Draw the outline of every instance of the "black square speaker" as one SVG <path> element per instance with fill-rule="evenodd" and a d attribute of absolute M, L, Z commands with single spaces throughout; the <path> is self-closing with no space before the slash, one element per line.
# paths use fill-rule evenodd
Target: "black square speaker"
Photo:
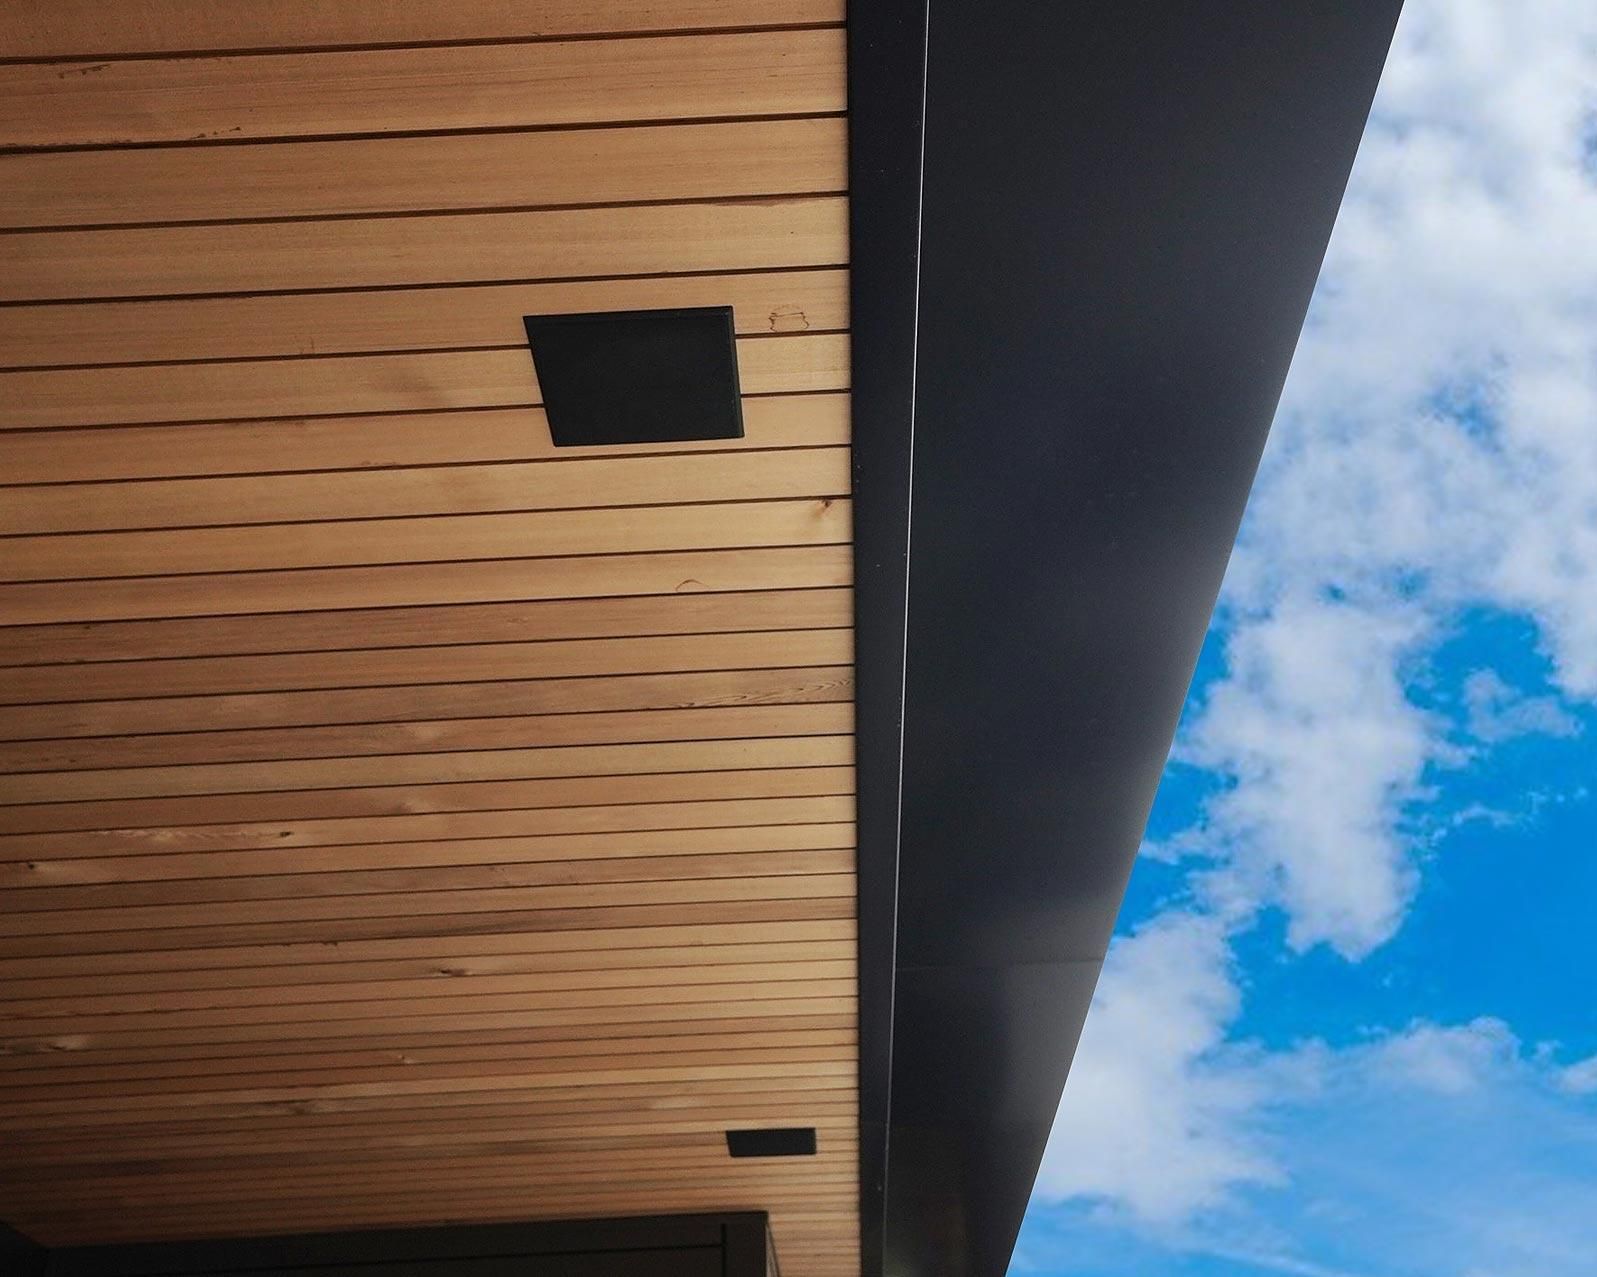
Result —
<path fill-rule="evenodd" d="M 743 438 L 732 307 L 696 308 L 523 317 L 553 441 L 558 446 L 628 445 Z"/>
<path fill-rule="evenodd" d="M 817 1154 L 816 1130 L 812 1127 L 796 1128 L 728 1129 L 725 1134 L 729 1155 L 734 1158 L 809 1156 Z"/>

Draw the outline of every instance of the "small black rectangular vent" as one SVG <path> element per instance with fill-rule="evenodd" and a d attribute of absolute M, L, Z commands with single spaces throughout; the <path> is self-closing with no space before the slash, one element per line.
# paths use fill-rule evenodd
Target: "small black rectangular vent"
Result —
<path fill-rule="evenodd" d="M 725 1134 L 729 1153 L 733 1158 L 807 1156 L 815 1154 L 817 1149 L 816 1130 L 812 1127 L 780 1128 L 727 1130 Z"/>
<path fill-rule="evenodd" d="M 602 446 L 743 438 L 744 434 L 731 306 L 523 317 L 554 444 L 558 446 Z"/>

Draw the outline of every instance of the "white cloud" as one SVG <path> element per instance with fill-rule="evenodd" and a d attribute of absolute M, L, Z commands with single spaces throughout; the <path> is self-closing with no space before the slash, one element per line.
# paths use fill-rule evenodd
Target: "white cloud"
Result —
<path fill-rule="evenodd" d="M 1034 1190 L 1045 1199 L 1087 1198 L 1116 1204 L 1143 1220 L 1172 1224 L 1220 1203 L 1235 1185 L 1274 1182 L 1279 1170 L 1261 1153 L 1251 1132 L 1251 1116 L 1267 1097 L 1267 1079 L 1223 1047 L 1224 1032 L 1240 1006 L 1225 929 L 1211 917 L 1172 911 L 1112 945 Z"/>
<path fill-rule="evenodd" d="M 1519 1044 L 1506 1024 L 1492 1017 L 1482 1017 L 1461 1026 L 1440 1026 L 1421 1022 L 1409 1027 L 1406 1031 L 1380 1040 L 1363 1051 L 1363 1064 L 1376 1076 L 1395 1087 L 1415 1088 L 1441 1095 L 1463 1095 L 1480 1090 L 1518 1055 Z"/>
<path fill-rule="evenodd" d="M 1425 765 L 1443 752 L 1439 737 L 1425 715 L 1406 699 L 1398 672 L 1404 654 L 1425 634 L 1417 614 L 1394 608 L 1382 613 L 1347 604 L 1295 597 L 1235 631 L 1226 645 L 1228 676 L 1210 691 L 1204 710 L 1179 746 L 1180 759 L 1224 773 L 1234 785 L 1208 802 L 1204 826 L 1188 842 L 1223 861 L 1206 882 L 1206 893 L 1229 914 L 1244 915 L 1260 904 L 1279 904 L 1289 915 L 1289 942 L 1299 949 L 1325 941 L 1349 956 L 1360 956 L 1391 935 L 1413 890 L 1415 872 L 1397 822 L 1402 803 L 1417 792 Z"/>
<path fill-rule="evenodd" d="M 1464 692 L 1468 716 L 1467 724 L 1470 735 L 1481 742 L 1494 743 L 1529 734 L 1539 734 L 1557 737 L 1571 737 L 1580 733 L 1579 721 L 1565 709 L 1555 696 L 1525 696 L 1507 683 L 1492 669 L 1474 671 L 1465 681 Z"/>
<path fill-rule="evenodd" d="M 1584 1095 L 1597 1094 L 1597 1054 L 1560 1070 L 1557 1078 L 1561 1088 L 1573 1094 Z"/>
<path fill-rule="evenodd" d="M 1527 1051 L 1503 1022 L 1486 1016 L 1454 1026 L 1421 1021 L 1339 1049 L 1312 1042 L 1273 1052 L 1226 1040 L 1239 1003 L 1225 930 L 1210 916 L 1169 912 L 1114 946 L 1036 1186 L 1040 1203 L 1085 1202 L 1093 1209 L 1053 1215 L 1046 1257 L 1031 1243 L 1031 1265 L 1056 1273 L 1098 1273 L 1119 1253 L 1156 1254 L 1163 1248 L 1233 1262 L 1236 1268 L 1318 1277 L 1403 1274 L 1407 1277 L 1588 1277 L 1597 1235 L 1590 1199 L 1597 1176 L 1597 1059 L 1562 1068 L 1549 1050 Z"/>

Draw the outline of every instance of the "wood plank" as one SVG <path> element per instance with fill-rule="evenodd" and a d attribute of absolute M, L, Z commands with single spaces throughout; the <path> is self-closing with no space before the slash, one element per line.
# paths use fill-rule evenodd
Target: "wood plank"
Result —
<path fill-rule="evenodd" d="M 125 1144 L 144 1135 L 165 1136 L 163 1154 L 189 1142 L 190 1162 L 198 1163 L 206 1150 L 183 1138 L 218 1134 L 220 1123 L 247 1124 L 254 1132 L 283 1132 L 283 1145 L 291 1148 L 309 1127 L 328 1133 L 328 1153 L 348 1157 L 362 1148 L 337 1136 L 379 1133 L 384 1122 L 406 1135 L 437 1133 L 456 1118 L 478 1129 L 490 1123 L 523 1132 L 512 1148 L 463 1148 L 450 1155 L 474 1162 L 505 1153 L 537 1156 L 550 1150 L 527 1142 L 541 1134 L 533 1123 L 515 1121 L 543 1109 L 546 1118 L 566 1113 L 606 1112 L 619 1119 L 638 1110 L 629 1100 L 659 1100 L 676 1092 L 707 1101 L 684 1108 L 721 1110 L 776 1103 L 785 1091 L 795 1105 L 843 1115 L 852 1104 L 850 1070 L 836 1066 L 850 1062 L 837 1057 L 824 1061 L 832 1067 L 809 1074 L 746 1069 L 719 1077 L 658 1079 L 645 1076 L 575 1086 L 565 1079 L 530 1075 L 518 1083 L 513 1074 L 482 1090 L 465 1083 L 428 1088 L 344 1087 L 342 1093 L 289 1098 L 231 1099 L 226 1089 L 216 1091 L 202 1110 L 186 1112 L 163 1107 L 80 1114 L 63 1109 L 7 1124 L 18 1138 L 62 1151 L 95 1152 L 81 1144 L 87 1130 L 106 1139 L 110 1156 L 91 1160 L 113 1162 L 104 1173 L 117 1174 L 115 1162 L 126 1156 Z M 595 1157 L 595 1167 L 624 1163 L 624 1149 L 611 1144 L 583 1145 L 591 1152 L 615 1155 Z M 648 1061 L 648 1056 L 630 1056 L 621 1061 L 630 1066 Z M 178 1175 L 194 1173 L 187 1164 L 168 1168 Z M 251 1090 L 284 1090 L 269 1083 Z M 837 1148 L 828 1147 L 829 1158 L 839 1161 Z"/>
<path fill-rule="evenodd" d="M 657 925 L 653 927 L 364 940 L 342 945 L 286 944 L 228 949 L 150 951 L 0 960 L 0 974 L 7 978 L 113 976 L 124 973 L 228 971 L 250 968 L 307 968 L 346 961 L 383 962 L 422 960 L 447 967 L 510 954 L 550 954 L 551 960 L 602 961 L 603 953 L 625 955 L 635 949 L 710 947 L 749 943 L 853 941 L 858 932 L 851 918 Z M 507 1030 L 515 1035 L 530 1033 L 543 1039 L 570 1036 L 566 1031 L 524 1025 L 486 1026 L 478 1040 L 500 1041 Z M 383 1045 L 368 1036 L 341 1044 L 324 1044 L 323 1049 Z M 283 1041 L 272 1048 L 276 1054 L 294 1050 L 298 1044 Z M 396 1039 L 388 1045 L 401 1050 L 415 1044 L 415 1039 Z M 88 1051 L 92 1043 L 61 1047 L 64 1052 Z M 731 1031 L 739 1026 L 727 1025 L 715 1031 Z M 293 983 L 292 971 L 283 978 Z"/>
<path fill-rule="evenodd" d="M 330 817 L 221 824 L 183 828 L 67 831 L 0 835 L 0 860 L 18 860 L 160 853 L 335 846 L 383 841 L 404 842 L 542 835 L 709 828 L 742 825 L 832 823 L 853 820 L 853 798 L 846 793 L 802 794 L 606 804 L 580 807 L 489 808 L 383 816 Z M 827 789 L 840 783 L 829 776 L 798 775 L 747 783 L 756 788 Z M 735 774 L 716 783 L 733 789 L 739 784 Z M 698 784 L 711 788 L 710 777 Z"/>
<path fill-rule="evenodd" d="M 760 546 L 839 545 L 851 541 L 852 503 L 834 496 L 806 500 L 748 501 L 544 512 L 434 516 L 190 529 L 12 537 L 0 562 L 0 581 L 43 581 L 170 574 L 232 572 L 405 563 L 725 549 Z M 0 687 L 0 700 L 28 699 L 19 689 L 34 682 L 19 672 L 10 691 Z M 796 478 L 806 468 L 795 463 Z"/>
<path fill-rule="evenodd" d="M 850 488 L 850 451 L 845 448 L 805 448 L 762 452 L 635 456 L 393 470 L 137 481 L 122 483 L 11 487 L 0 510 L 0 530 L 8 534 L 280 523 L 652 505 L 848 496 Z"/>
<path fill-rule="evenodd" d="M 833 795 L 853 793 L 853 767 L 804 766 L 789 768 L 455 782 L 427 785 L 386 785 L 361 788 L 208 795 L 17 805 L 0 807 L 0 836 L 95 830 L 125 830 L 216 825 L 226 818 L 245 823 L 300 819 L 333 819 L 553 807 L 564 808 L 643 803 L 683 803 L 727 799 Z"/>
<path fill-rule="evenodd" d="M 849 734 L 853 732 L 853 708 L 847 699 L 801 701 L 791 704 L 756 704 L 697 709 L 598 711 L 582 713 L 232 731 L 182 732 L 136 736 L 49 739 L 0 744 L 0 772 L 95 770 L 236 762 L 334 758 L 462 751 L 640 743 L 655 741 L 737 739 L 772 736 Z"/>
<path fill-rule="evenodd" d="M 742 1002 L 656 1003 L 644 1006 L 596 1007 L 575 1011 L 546 1011 L 537 1017 L 537 1027 L 547 1031 L 582 1031 L 605 1037 L 621 1030 L 637 1033 L 639 1025 L 672 1026 L 789 1019 L 807 1020 L 816 1016 L 857 1015 L 853 999 L 799 998 Z M 268 1024 L 189 1029 L 132 1030 L 109 1032 L 24 1035 L 7 1033 L 0 1040 L 0 1051 L 20 1055 L 100 1049 L 114 1050 L 195 1046 L 238 1048 L 262 1044 L 279 1044 L 285 1039 L 280 1026 Z M 358 1031 L 374 1037 L 386 1035 L 425 1036 L 527 1026 L 529 1017 L 513 1010 L 410 1014 L 401 1009 L 396 1015 L 362 1020 Z M 838 909 L 835 901 L 762 902 L 759 911 L 773 921 L 802 914 L 817 916 Z M 348 1036 L 333 1022 L 303 1022 L 295 1028 L 294 1038 L 311 1046 L 322 1039 L 340 1040 Z M 718 904 L 713 908 L 726 913 L 751 913 L 752 907 Z M 686 914 L 703 914 L 711 905 L 680 905 L 677 910 Z M 126 951 L 107 950 L 108 957 Z"/>
<path fill-rule="evenodd" d="M 765 1001 L 850 999 L 857 985 L 853 977 L 717 984 L 703 987 L 660 987 L 563 990 L 521 988 L 510 994 L 439 994 L 432 997 L 120 1013 L 108 1017 L 16 1017 L 8 1027 L 34 1035 L 92 1030 L 104 1026 L 119 1030 L 230 1030 L 239 1026 L 276 1024 L 281 1034 L 283 1024 L 331 1023 L 339 1028 L 369 1018 L 382 1019 L 402 1007 L 407 1014 L 426 1014 L 429 1009 L 464 1015 L 473 1011 L 511 1010 L 536 1019 L 539 1012 L 586 1012 L 594 1008 L 632 1007 L 656 1010 L 671 1005 L 698 1005 L 693 999 L 711 997 L 727 1005 Z M 548 1085 L 640 1080 L 668 1073 L 673 1081 L 701 1077 L 782 1077 L 793 1067 L 778 1063 L 762 1066 L 721 1065 L 705 1061 L 678 1071 L 641 1056 L 636 1067 L 552 1071 L 542 1076 Z M 424 1079 L 314 1087 L 319 1094 L 419 1094 L 431 1091 L 479 1091 L 525 1084 L 521 1073 L 492 1078 Z M 106 1108 L 144 1108 L 142 1097 L 112 1093 L 101 1096 L 68 1096 L 56 1103 L 77 1121 Z M 49 1110 L 50 1102 L 0 1101 L 0 1127 L 22 1125 L 17 1119 Z M 198 1107 L 220 1100 L 236 1103 L 250 1093 L 185 1091 L 170 1097 L 173 1106 Z M 800 898 L 805 879 L 771 879 L 767 888 L 791 893 L 774 899 Z M 842 885 L 820 883 L 808 889 L 839 894 Z M 252 1102 L 266 1102 L 275 1088 L 261 1088 Z M 832 1072 L 852 1071 L 855 1063 L 848 1059 Z M 811 1061 L 806 1076 L 827 1070 Z M 8 949 L 18 942 L 7 938 Z"/>
<path fill-rule="evenodd" d="M 555 447 L 542 408 L 511 408 L 234 422 L 79 429 L 0 431 L 0 472 L 11 485 L 322 470 L 346 470 L 615 456 L 614 448 Z M 630 448 L 627 456 L 847 445 L 850 440 L 848 397 L 842 394 L 752 396 L 743 401 L 745 436 L 740 440 L 706 440 Z"/>
<path fill-rule="evenodd" d="M 376 1083 L 344 1083 L 310 1087 L 264 1087 L 249 1091 L 196 1091 L 169 1096 L 161 1106 L 168 1112 L 192 1111 L 224 1106 L 290 1102 L 314 1097 L 322 1100 L 445 1093 L 481 1093 L 527 1089 L 527 1079 L 511 1074 L 495 1077 L 401 1080 Z M 852 1060 L 787 1062 L 777 1059 L 750 1064 L 688 1065 L 663 1064 L 652 1068 L 645 1056 L 637 1066 L 592 1070 L 555 1069 L 539 1074 L 538 1084 L 551 1087 L 649 1081 L 664 1083 L 712 1078 L 735 1079 L 768 1079 L 829 1076 L 849 1079 L 856 1071 Z M 0 1104 L 0 1118 L 6 1129 L 25 1128 L 28 1120 L 58 1115 L 72 1125 L 92 1125 L 95 1116 L 127 1112 L 135 1124 L 148 1103 L 138 1095 L 98 1095 L 78 1100 L 70 1096 L 38 1101 L 16 1101 Z M 816 996 L 837 996 L 828 986 L 839 982 L 809 981 L 823 991 Z M 521 1131 L 504 1132 L 512 1143 L 525 1137 Z M 700 1121 L 690 1117 L 688 1129 L 701 1129 Z M 757 986 L 738 986 L 757 998 Z M 566 1127 L 574 1136 L 582 1133 L 579 1126 Z M 555 1130 L 545 1130 L 544 1138 L 555 1137 Z M 616 1133 L 627 1133 L 628 1121 Z M 551 1006 L 561 1000 L 551 995 Z"/>
<path fill-rule="evenodd" d="M 525 600 L 846 586 L 852 583 L 852 558 L 846 546 L 678 552 L 555 559 L 524 559 L 232 574 L 144 577 L 133 581 L 112 579 L 87 583 L 32 583 L 0 585 L 0 626 L 130 619 Z"/>
<path fill-rule="evenodd" d="M 533 363 L 524 341 L 511 349 L 374 354 L 168 365 L 139 365 L 0 373 L 0 401 L 8 405 L 0 423 L 11 429 L 380 413 L 536 405 L 542 403 Z M 740 383 L 745 394 L 825 392 L 847 388 L 849 343 L 843 334 L 803 334 L 740 338 L 737 343 Z"/>
<path fill-rule="evenodd" d="M 691 997 L 713 996 L 720 985 L 820 980 L 847 981 L 856 971 L 847 953 L 835 959 L 786 959 L 735 964 L 488 975 L 449 981 L 450 991 L 442 992 L 438 978 L 376 981 L 347 980 L 321 985 L 146 992 L 54 997 L 43 1001 L 16 1001 L 5 1004 L 8 1021 L 25 1028 L 32 1017 L 95 1016 L 292 1006 L 402 999 L 414 1002 L 439 997 L 635 988 L 686 992 Z M 523 1052 L 505 1062 L 479 1059 L 429 1064 L 419 1059 L 348 1067 L 348 1078 L 407 1076 L 472 1076 L 533 1071 L 538 1067 L 569 1067 L 569 1054 L 527 1056 Z M 270 1085 L 322 1084 L 347 1080 L 325 1062 L 314 1060 L 296 1070 L 269 1073 Z M 8 1099 L 63 1086 L 88 1088 L 93 1079 L 76 1074 L 70 1077 L 48 1076 L 0 1088 L 0 1097 Z M 161 1075 L 145 1079 L 139 1090 L 146 1094 L 192 1088 L 192 1078 Z M 626 1054 L 609 1043 L 589 1046 L 587 1060 L 601 1054 L 616 1058 Z M 653 1043 L 636 1057 L 659 1062 L 669 1053 L 664 1044 Z M 827 1046 L 818 1058 L 851 1058 L 851 1044 Z M 241 1077 L 211 1080 L 213 1086 L 241 1087 Z M 112 1078 L 108 1093 L 125 1093 L 125 1079 Z M 690 1048 L 727 1051 L 721 1058 L 735 1059 L 734 1046 Z M 753 1045 L 744 1041 L 735 1050 Z"/>
<path fill-rule="evenodd" d="M 58 1001 L 84 996 L 115 997 L 218 991 L 243 997 L 286 996 L 290 988 L 406 981 L 472 987 L 478 977 L 518 974 L 574 978 L 580 973 L 640 980 L 647 969 L 850 961 L 856 948 L 851 938 L 573 950 L 510 951 L 514 937 L 494 937 L 506 951 L 468 956 L 376 959 L 256 967 L 230 965 L 192 970 L 154 970 L 99 976 L 53 976 L 7 981 L 0 1003 Z M 280 1058 L 267 1051 L 252 1059 L 185 1060 L 181 1068 L 221 1073 L 309 1067 L 319 1062 L 355 1068 L 416 1062 L 519 1058 L 529 1053 L 555 1057 L 591 1049 L 591 1040 L 565 1038 L 457 1044 L 442 1041 L 404 1051 L 372 1049 L 324 1049 L 308 1062 L 300 1051 Z M 22 1072 L 88 1080 L 140 1075 L 167 1076 L 179 1070 L 175 1059 L 159 1057 L 111 1064 L 67 1058 L 39 1071 L 39 1061 L 0 1060 L 0 1085 L 11 1085 Z M 842 1026 L 827 1030 L 783 1030 L 795 1040 L 853 1042 L 853 1028 Z M 737 1045 L 736 1035 L 724 1044 Z"/>
<path fill-rule="evenodd" d="M 763 893 L 752 898 L 582 905 L 574 908 L 508 909 L 466 914 L 395 915 L 129 930 L 0 938 L 0 957 L 40 957 L 161 950 L 177 947 L 222 948 L 279 943 L 340 943 L 363 939 L 395 939 L 420 936 L 503 934 L 533 930 L 574 930 L 687 923 L 847 917 L 853 914 L 853 894 L 812 895 L 801 879 L 778 880 L 786 894 Z M 539 1024 L 606 1025 L 644 1020 L 701 1019 L 735 1014 L 730 1010 L 708 1011 L 703 1004 L 653 1003 L 644 1008 L 596 1007 L 547 1013 Z M 496 1014 L 511 1008 L 500 1006 L 468 1008 L 450 1004 L 443 1018 L 382 1015 L 387 1030 L 412 1029 L 425 1024 L 459 1028 L 482 1027 L 482 1020 L 456 1020 L 474 1011 Z M 736 1012 L 744 1017 L 768 1014 L 805 1014 L 840 1010 L 838 1002 L 777 1000 L 745 1007 Z M 42 1034 L 6 1047 L 24 1052 L 48 1044 L 81 1039 L 84 1025 L 65 1033 Z M 237 1040 L 239 1027 L 196 1029 L 202 1036 L 178 1041 Z M 99 1035 L 128 1046 L 148 1044 L 123 1036 L 120 1026 L 113 1035 L 108 1027 Z"/>
<path fill-rule="evenodd" d="M 852 623 L 852 594 L 846 588 L 566 600 L 235 617 L 218 617 L 34 627 L 0 627 L 0 666 L 112 662 L 146 659 L 289 653 L 540 640 L 847 627 Z"/>
<path fill-rule="evenodd" d="M 741 769 L 777 766 L 839 766 L 853 763 L 852 735 L 810 735 L 802 736 L 517 750 L 472 751 L 335 760 L 322 759 L 204 767 L 160 767 L 98 772 L 0 774 L 0 803 L 55 803 L 156 796 L 245 794 L 254 792 L 391 785 L 428 785 L 490 780 Z"/>
<path fill-rule="evenodd" d="M 342 0 L 335 6 L 319 0 L 253 0 L 248 4 L 217 5 L 213 0 L 12 0 L 0 13 L 0 47 L 8 58 L 114 57 L 127 55 L 213 51 L 235 52 L 517 39 L 528 40 L 587 35 L 735 29 L 842 22 L 843 0 L 677 0 L 541 0 L 533 5 L 520 0 L 409 0 L 398 6 L 387 0 Z"/>
<path fill-rule="evenodd" d="M 81 1137 L 84 1128 L 101 1131 L 109 1141 L 125 1141 L 144 1133 L 177 1137 L 215 1132 L 220 1122 L 247 1123 L 252 1131 L 293 1133 L 316 1127 L 329 1133 L 368 1131 L 385 1122 L 420 1134 L 452 1121 L 516 1123 L 526 1132 L 530 1126 L 526 1119 L 587 1112 L 634 1113 L 673 1108 L 672 1100 L 680 1096 L 683 1109 L 700 1111 L 774 1102 L 786 1093 L 797 1106 L 841 1114 L 854 1103 L 848 1076 L 840 1072 L 794 1078 L 739 1077 L 678 1080 L 670 1085 L 651 1080 L 607 1083 L 590 1087 L 544 1084 L 544 1079 L 529 1076 L 526 1085 L 475 1092 L 467 1088 L 419 1093 L 411 1107 L 399 1096 L 379 1094 L 342 1096 L 311 1105 L 293 1101 L 216 1102 L 207 1113 L 123 1112 L 113 1120 L 74 1121 L 69 1113 L 39 1117 L 16 1131 L 21 1138 L 49 1140 L 58 1146 Z M 625 1149 L 594 1148 L 583 1169 L 592 1174 L 628 1161 Z M 504 1155 L 503 1150 L 460 1150 L 461 1160 L 480 1165 Z M 807 1170 L 829 1173 L 828 1161 L 840 1161 L 837 1148 L 828 1148 L 828 1155 L 806 1165 Z M 287 1181 L 293 1172 L 263 1169 L 262 1181 Z M 181 1180 L 196 1172 L 182 1165 L 168 1168 L 171 1179 Z M 537 1152 L 523 1148 L 508 1154 L 537 1157 Z M 118 1177 L 118 1168 L 110 1166 L 102 1172 L 109 1178 Z M 330 1152 L 340 1149 L 337 1141 L 330 1139 Z"/>
<path fill-rule="evenodd" d="M 703 672 L 626 674 L 418 685 L 404 687 L 163 698 L 0 707 L 0 738 L 11 740 L 306 725 L 452 718 L 508 712 L 524 715 L 659 708 L 846 699 L 851 695 L 851 670 L 842 664 L 777 668 L 771 670 L 727 668 Z M 748 653 L 737 658 L 758 666 L 761 636 L 693 636 L 722 641 L 721 651 Z M 849 644 L 849 631 L 815 631 L 814 652 L 835 652 Z M 659 643 L 671 640 L 614 640 L 616 644 Z"/>
<path fill-rule="evenodd" d="M 689 1168 L 703 1170 L 703 1182 L 719 1182 L 726 1186 L 778 1184 L 790 1176 L 796 1185 L 820 1185 L 850 1182 L 851 1173 L 846 1163 L 853 1150 L 828 1143 L 827 1149 L 799 1167 L 778 1161 L 743 1167 L 728 1161 L 723 1148 L 719 1162 L 688 1156 L 669 1157 L 646 1168 L 638 1165 L 638 1151 L 591 1152 L 560 1166 L 546 1156 L 488 1152 L 455 1160 L 449 1169 L 451 1183 L 488 1185 L 537 1179 L 568 1185 L 602 1182 L 619 1171 L 636 1170 L 646 1183 L 650 1174 L 679 1178 Z M 73 1188 L 91 1190 L 150 1189 L 148 1200 L 158 1203 L 191 1188 L 197 1192 L 213 1186 L 217 1197 L 244 1196 L 251 1186 L 286 1186 L 335 1185 L 349 1174 L 343 1167 L 309 1166 L 283 1173 L 263 1167 L 249 1176 L 211 1171 L 187 1172 L 181 1167 L 163 1168 L 161 1175 L 140 1176 L 115 1167 L 97 1167 L 79 1177 Z M 365 1182 L 376 1184 L 413 1182 L 416 1171 L 405 1158 L 372 1165 Z M 14 1201 L 32 1200 L 52 1194 L 43 1184 L 20 1182 L 7 1188 Z M 691 1101 L 697 1107 L 722 1100 Z M 825 1112 L 831 1102 L 817 1100 Z"/>
<path fill-rule="evenodd" d="M 857 1018 L 850 1007 L 825 1014 L 758 1016 L 699 1021 L 685 1020 L 646 1021 L 615 1025 L 510 1025 L 462 1029 L 436 1025 L 420 1033 L 373 1031 L 369 1023 L 351 1027 L 351 1034 L 305 1038 L 279 1036 L 275 1041 L 122 1044 L 90 1035 L 69 1035 L 31 1040 L 35 1049 L 10 1049 L 22 1041 L 11 1042 L 0 1056 L 0 1067 L 8 1077 L 30 1073 L 49 1075 L 59 1068 L 113 1068 L 125 1065 L 154 1064 L 216 1072 L 279 1065 L 293 1067 L 296 1057 L 402 1060 L 411 1051 L 457 1051 L 465 1059 L 470 1052 L 546 1045 L 581 1050 L 599 1041 L 669 1041 L 724 1036 L 746 1041 L 778 1038 L 789 1032 L 817 1030 L 857 1032 Z M 723 1084 L 700 1081 L 675 1085 L 682 1093 Z M 108 954 L 106 960 L 138 955 Z"/>
<path fill-rule="evenodd" d="M 261 292 L 616 276 L 842 265 L 847 259 L 846 200 L 833 197 L 777 198 L 730 202 L 259 224 L 104 230 L 20 232 L 0 237 L 0 301 Z"/>
<path fill-rule="evenodd" d="M 215 58 L 141 59 L 84 64 L 15 64 L 0 66 L 0 147 L 122 146 L 134 143 L 185 142 L 528 127 L 830 113 L 846 110 L 844 37 L 840 28 L 760 32 L 256 55 Z"/>
<path fill-rule="evenodd" d="M 265 143 L 242 152 L 234 147 L 170 147 L 0 155 L 0 228 L 31 228 L 243 220 L 562 206 L 839 192 L 847 186 L 845 124 L 838 116 L 684 125 L 382 138 L 331 142 Z"/>
<path fill-rule="evenodd" d="M 731 305 L 739 335 L 840 331 L 848 327 L 847 271 L 831 269 L 738 274 L 398 288 L 359 293 L 331 293 L 44 304 L 16 310 L 0 309 L 0 367 L 166 362 L 477 347 L 509 347 L 525 339 L 522 315 L 720 305 Z"/>
<path fill-rule="evenodd" d="M 243 794 L 266 791 L 397 785 L 426 785 L 506 779 L 742 769 L 775 766 L 839 766 L 853 763 L 852 735 L 802 736 L 525 750 L 467 751 L 414 756 L 404 755 L 342 760 L 298 760 L 276 763 L 139 769 L 111 772 L 0 774 L 0 803 L 55 803 L 158 796 Z"/>

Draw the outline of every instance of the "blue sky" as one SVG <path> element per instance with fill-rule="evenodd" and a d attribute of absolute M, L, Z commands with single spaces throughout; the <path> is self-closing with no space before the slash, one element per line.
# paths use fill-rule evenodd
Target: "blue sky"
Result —
<path fill-rule="evenodd" d="M 1589 1277 L 1597 1268 L 1597 5 L 1585 0 L 1408 1 L 1011 1269 L 1044 1277 L 1248 1277 Z"/>

